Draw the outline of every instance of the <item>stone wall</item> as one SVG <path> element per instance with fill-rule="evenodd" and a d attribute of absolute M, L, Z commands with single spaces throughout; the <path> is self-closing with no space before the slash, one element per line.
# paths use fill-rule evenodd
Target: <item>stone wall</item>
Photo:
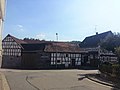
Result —
<path fill-rule="evenodd" d="M 11 56 L 7 56 L 3 55 L 2 60 L 2 68 L 20 68 L 21 66 L 21 57 Z"/>

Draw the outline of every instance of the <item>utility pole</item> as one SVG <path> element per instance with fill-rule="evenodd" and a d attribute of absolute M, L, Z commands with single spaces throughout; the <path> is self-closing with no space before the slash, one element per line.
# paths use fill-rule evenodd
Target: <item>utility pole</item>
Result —
<path fill-rule="evenodd" d="M 56 44 L 56 68 L 57 68 L 57 44 Z M 58 33 L 56 33 L 56 41 L 58 41 Z M 56 42 L 57 43 L 57 42 Z"/>

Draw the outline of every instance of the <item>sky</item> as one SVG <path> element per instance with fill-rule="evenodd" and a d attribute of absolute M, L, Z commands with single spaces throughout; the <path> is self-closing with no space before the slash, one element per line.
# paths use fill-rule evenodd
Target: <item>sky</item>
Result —
<path fill-rule="evenodd" d="M 56 33 L 58 33 L 58 40 L 61 41 L 82 41 L 85 37 L 96 34 L 96 32 L 100 33 L 105 32 L 110 30 L 113 32 L 120 32 L 120 0 L 7 0 L 6 9 L 6 13 L 5 17 L 3 34 L 3 38 L 8 34 L 10 34 L 18 38 L 22 39 L 26 37 L 27 38 L 34 38 L 42 40 L 42 39 L 47 40 L 55 41 L 56 39 Z"/>

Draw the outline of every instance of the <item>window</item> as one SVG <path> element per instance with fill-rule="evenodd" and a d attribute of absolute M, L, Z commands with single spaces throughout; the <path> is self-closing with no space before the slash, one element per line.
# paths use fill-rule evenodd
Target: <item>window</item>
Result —
<path fill-rule="evenodd" d="M 54 64 L 52 61 L 51 64 Z"/>
<path fill-rule="evenodd" d="M 51 58 L 51 61 L 53 61 L 53 58 Z"/>
<path fill-rule="evenodd" d="M 62 58 L 63 61 L 66 61 L 64 60 L 66 59 Z"/>
<path fill-rule="evenodd" d="M 13 55 L 14 57 L 14 52 Z"/>
<path fill-rule="evenodd" d="M 56 53 L 54 53 L 54 57 L 56 57 Z"/>
<path fill-rule="evenodd" d="M 81 61 L 81 58 L 79 58 L 79 61 Z"/>
<path fill-rule="evenodd" d="M 81 54 L 79 54 L 79 57 L 81 57 Z"/>
<path fill-rule="evenodd" d="M 68 57 L 68 54 L 66 54 L 66 57 Z"/>
<path fill-rule="evenodd" d="M 57 60 L 57 63 L 60 63 L 60 60 Z"/>
<path fill-rule="evenodd" d="M 76 54 L 74 54 L 74 57 L 76 57 Z"/>
<path fill-rule="evenodd" d="M 13 48 L 13 45 L 11 45 L 11 48 Z"/>
<path fill-rule="evenodd" d="M 79 54 L 76 54 L 76 57 L 79 57 Z"/>
<path fill-rule="evenodd" d="M 5 51 L 3 54 L 4 55 L 6 55 Z"/>
<path fill-rule="evenodd" d="M 90 58 L 93 59 L 93 55 L 90 55 Z"/>
<path fill-rule="evenodd" d="M 95 55 L 95 59 L 98 59 L 98 55 Z"/>
<path fill-rule="evenodd" d="M 54 55 L 52 52 L 51 54 L 52 58 Z"/>

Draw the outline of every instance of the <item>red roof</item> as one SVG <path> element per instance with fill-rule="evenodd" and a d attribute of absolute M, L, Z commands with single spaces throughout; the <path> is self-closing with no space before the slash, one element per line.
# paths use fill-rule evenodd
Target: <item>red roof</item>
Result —
<path fill-rule="evenodd" d="M 16 41 L 16 42 L 20 44 L 25 43 L 27 42 L 23 41 L 25 40 L 19 39 L 9 34 L 7 35 L 11 37 Z"/>
<path fill-rule="evenodd" d="M 31 44 L 31 45 L 40 44 L 44 43 L 45 45 L 44 51 L 47 52 L 75 52 L 73 53 L 77 52 L 76 53 L 80 52 L 80 49 L 78 45 L 70 43 L 71 42 L 59 42 L 51 41 L 47 41 L 41 40 L 43 41 L 39 40 L 35 39 L 37 40 L 34 39 L 23 39 L 25 40 L 19 39 L 11 35 L 7 35 L 11 37 L 23 48 L 22 45 L 26 45 Z"/>
<path fill-rule="evenodd" d="M 45 51 L 48 52 L 70 52 L 73 53 L 71 52 L 77 53 L 81 51 L 79 47 L 80 46 L 75 45 L 77 44 L 72 44 L 68 42 L 54 42 L 50 44 L 45 47 Z"/>
<path fill-rule="evenodd" d="M 41 43 L 46 42 L 44 40 L 40 41 L 42 40 L 34 39 L 22 39 L 24 40 L 20 39 L 19 39 L 9 34 L 6 36 L 9 36 L 13 38 L 17 43 L 22 44 L 30 44 L 30 43 L 32 44 L 37 43 Z"/>

